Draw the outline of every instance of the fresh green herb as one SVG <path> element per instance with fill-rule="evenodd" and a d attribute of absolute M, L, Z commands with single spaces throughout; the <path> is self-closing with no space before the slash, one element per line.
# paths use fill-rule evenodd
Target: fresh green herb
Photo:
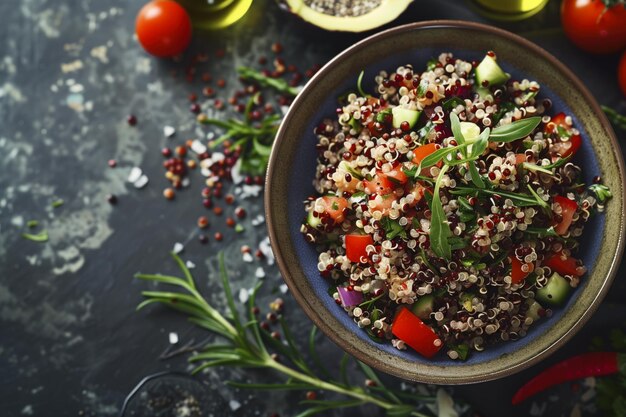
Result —
<path fill-rule="evenodd" d="M 407 238 L 406 230 L 397 221 L 386 216 L 380 219 L 380 221 L 383 228 L 386 234 L 386 238 L 390 240 L 398 236 L 405 239 Z"/>
<path fill-rule="evenodd" d="M 528 226 L 524 233 L 532 234 L 533 235 L 537 235 L 538 238 L 551 237 L 560 237 L 560 236 L 555 230 L 553 226 L 546 228 L 541 228 L 529 227 Z"/>
<path fill-rule="evenodd" d="M 200 121 L 201 123 L 218 127 L 227 131 L 221 136 L 212 142 L 210 146 L 214 148 L 228 140 L 233 141 L 232 147 L 241 146 L 242 152 L 240 157 L 241 165 L 241 171 L 249 174 L 260 175 L 265 172 L 271 151 L 271 147 L 277 131 L 280 118 L 278 115 L 273 115 L 266 118 L 257 125 L 251 123 L 247 114 L 243 120 L 231 119 L 226 121 L 217 119 L 204 119 Z M 248 106 L 255 98 L 251 97 L 248 102 Z"/>
<path fill-rule="evenodd" d="M 550 207 L 547 202 L 543 200 L 531 186 L 530 184 L 527 184 L 527 187 L 532 195 L 535 197 L 537 204 L 538 205 L 547 210 L 550 210 Z"/>
<path fill-rule="evenodd" d="M 453 109 L 454 109 L 460 105 L 465 106 L 465 102 L 464 100 L 460 98 L 455 96 L 445 101 L 442 105 L 443 108 L 446 113 L 451 113 Z"/>
<path fill-rule="evenodd" d="M 44 230 L 36 234 L 24 233 L 23 232 L 22 237 L 26 239 L 37 242 L 46 242 L 49 240 L 49 236 L 47 230 Z"/>
<path fill-rule="evenodd" d="M 366 405 L 373 405 L 385 410 L 387 416 L 404 417 L 432 417 L 434 413 L 418 410 L 422 403 L 434 403 L 434 396 L 413 395 L 409 398 L 405 393 L 386 387 L 375 372 L 365 364 L 355 361 L 365 378 L 372 380 L 375 387 L 352 385 L 347 376 L 347 367 L 351 358 L 345 354 L 339 365 L 339 377 L 334 377 L 323 364 L 316 350 L 316 329 L 312 329 L 308 342 L 309 358 L 318 369 L 312 369 L 304 355 L 305 350 L 298 345 L 284 319 L 279 319 L 285 343 L 272 338 L 270 334 L 261 328 L 254 312 L 256 296 L 259 286 L 254 289 L 249 299 L 245 318 L 240 314 L 234 300 L 225 268 L 223 254 L 219 254 L 219 270 L 229 313 L 225 316 L 206 301 L 197 288 L 189 270 L 177 255 L 172 254 L 185 278 L 163 275 L 137 274 L 136 278 L 177 287 L 179 291 L 145 291 L 141 293 L 147 299 L 138 305 L 138 310 L 152 304 L 161 304 L 188 315 L 191 322 L 220 337 L 223 341 L 210 344 L 189 358 L 190 362 L 198 365 L 192 372 L 196 373 L 210 367 L 225 366 L 240 368 L 259 368 L 284 376 L 284 382 L 270 383 L 255 383 L 227 382 L 229 386 L 264 391 L 275 390 L 280 391 L 293 390 L 302 391 L 319 390 L 340 395 L 345 399 L 335 400 L 327 399 L 303 401 L 307 409 L 295 417 L 306 417 L 323 412 Z M 280 354 L 280 362 L 272 353 Z"/>
<path fill-rule="evenodd" d="M 563 127 L 559 125 L 557 125 L 556 128 L 557 128 L 557 132 L 560 138 L 569 139 L 572 135 Z"/>
<path fill-rule="evenodd" d="M 453 350 L 456 351 L 459 356 L 460 360 L 464 361 L 467 359 L 469 352 L 469 346 L 466 344 L 460 344 L 452 347 Z"/>
<path fill-rule="evenodd" d="M 234 229 L 236 233 L 241 233 L 245 231 L 245 228 L 240 224 L 236 224 Z"/>
<path fill-rule="evenodd" d="M 572 155 L 573 154 L 571 154 L 566 157 L 562 158 L 560 158 L 555 162 L 551 164 L 542 166 L 542 168 L 550 170 L 558 168 L 566 164 L 571 159 Z"/>
<path fill-rule="evenodd" d="M 55 208 L 61 207 L 64 203 L 64 200 L 62 199 L 58 199 L 54 201 L 51 204 L 52 207 Z"/>
<path fill-rule="evenodd" d="M 604 204 L 608 199 L 612 198 L 612 193 L 608 187 L 602 184 L 593 184 L 587 188 L 595 194 L 598 201 L 602 204 Z"/>
<path fill-rule="evenodd" d="M 27 222 L 27 227 L 29 228 L 33 228 L 38 226 L 39 222 L 36 220 L 31 220 Z"/>
<path fill-rule="evenodd" d="M 280 93 L 286 94 L 292 96 L 296 96 L 300 90 L 299 88 L 290 86 L 287 81 L 280 78 L 274 78 L 266 76 L 258 71 L 248 67 L 242 66 L 237 69 L 239 76 L 245 80 L 255 82 L 264 87 L 268 87 L 274 89 Z"/>
<path fill-rule="evenodd" d="M 431 71 L 435 69 L 436 68 L 438 64 L 438 60 L 436 58 L 432 58 L 427 61 L 426 69 L 427 71 Z"/>
<path fill-rule="evenodd" d="M 466 248 L 468 245 L 468 241 L 457 236 L 452 236 L 448 239 L 449 245 L 450 243 L 451 250 L 454 250 Z"/>
<path fill-rule="evenodd" d="M 613 109 L 607 106 L 602 105 L 602 108 L 612 124 L 622 130 L 626 130 L 626 116 L 619 113 Z"/>
<path fill-rule="evenodd" d="M 496 127 L 491 131 L 490 140 L 497 142 L 510 142 L 521 139 L 531 134 L 541 121 L 541 117 L 537 116 L 518 120 L 506 125 Z"/>
<path fill-rule="evenodd" d="M 508 102 L 501 103 L 499 108 L 497 112 L 493 115 L 492 125 L 496 127 L 497 124 L 505 114 L 509 112 L 514 110 L 516 108 L 514 104 L 515 103 L 510 102 L 506 101 Z"/>
<path fill-rule="evenodd" d="M 442 179 L 448 169 L 446 164 L 440 171 L 435 184 L 431 206 L 430 244 L 433 251 L 438 256 L 442 258 L 449 259 L 451 258 L 451 247 L 448 240 L 452 235 L 450 228 L 448 224 L 439 193 Z"/>
<path fill-rule="evenodd" d="M 368 97 L 371 95 L 366 94 L 362 88 L 362 82 L 364 75 L 364 71 L 361 71 L 357 80 L 357 90 L 360 96 L 363 97 Z"/>
<path fill-rule="evenodd" d="M 554 173 L 550 170 L 544 167 L 534 164 L 526 162 L 522 163 L 523 168 L 527 169 L 534 172 L 541 172 L 550 175 L 554 175 Z"/>
<path fill-rule="evenodd" d="M 385 123 L 388 118 L 392 116 L 392 113 L 391 109 L 385 109 L 377 113 L 377 114 L 375 118 L 376 122 L 381 123 Z"/>
<path fill-rule="evenodd" d="M 484 189 L 468 186 L 458 186 L 450 190 L 450 194 L 467 196 L 468 195 L 477 195 L 482 194 L 488 196 L 498 196 L 510 199 L 515 206 L 522 207 L 536 206 L 538 204 L 535 196 L 520 193 L 508 192 L 498 190 Z"/>

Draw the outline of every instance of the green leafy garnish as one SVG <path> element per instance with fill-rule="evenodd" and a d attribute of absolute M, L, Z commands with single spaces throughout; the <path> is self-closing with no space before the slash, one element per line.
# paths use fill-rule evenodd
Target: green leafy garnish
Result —
<path fill-rule="evenodd" d="M 608 199 L 612 198 L 612 193 L 608 187 L 602 184 L 593 184 L 587 188 L 595 194 L 598 201 L 602 204 L 604 204 Z"/>
<path fill-rule="evenodd" d="M 369 95 L 365 93 L 363 89 L 362 88 L 362 80 L 364 76 L 364 71 L 361 71 L 357 80 L 357 91 L 361 97 L 369 97 Z"/>
<path fill-rule="evenodd" d="M 62 199 L 58 199 L 54 201 L 51 204 L 52 207 L 55 208 L 61 207 L 64 203 L 64 200 Z"/>
<path fill-rule="evenodd" d="M 535 235 L 539 238 L 548 237 L 560 237 L 560 236 L 555 230 L 553 226 L 551 226 L 547 228 L 541 228 L 529 227 L 528 226 L 524 233 Z"/>
<path fill-rule="evenodd" d="M 436 255 L 442 258 L 449 259 L 451 258 L 451 247 L 448 240 L 452 235 L 452 233 L 448 224 L 439 193 L 442 179 L 448 169 L 446 164 L 440 171 L 435 184 L 431 206 L 430 244 L 433 251 Z"/>
<path fill-rule="evenodd" d="M 626 116 L 620 114 L 612 108 L 602 105 L 602 109 L 605 113 L 613 125 L 623 130 L 626 130 Z"/>
<path fill-rule="evenodd" d="M 36 234 L 24 233 L 21 236 L 26 239 L 29 240 L 37 242 L 45 242 L 49 240 L 49 236 L 47 230 L 44 230 Z"/>
<path fill-rule="evenodd" d="M 308 350 L 298 345 L 289 326 L 281 316 L 278 320 L 283 341 L 277 340 L 267 331 L 260 327 L 258 318 L 255 314 L 258 286 L 251 292 L 246 308 L 246 314 L 241 314 L 233 297 L 225 267 L 223 254 L 218 254 L 220 274 L 228 313 L 223 315 L 201 295 L 189 270 L 177 255 L 172 254 L 183 274 L 183 278 L 156 274 L 137 274 L 136 278 L 174 287 L 173 291 L 154 290 L 141 292 L 146 299 L 137 306 L 138 310 L 154 304 L 161 304 L 187 315 L 192 323 L 218 336 L 218 340 L 207 345 L 190 357 L 189 361 L 196 365 L 193 374 L 212 367 L 255 368 L 264 370 L 257 375 L 275 375 L 281 378 L 280 382 L 268 383 L 226 382 L 230 386 L 261 391 L 323 391 L 341 396 L 328 399 L 305 400 L 300 403 L 307 408 L 295 417 L 305 417 L 328 411 L 367 405 L 379 407 L 386 411 L 387 416 L 432 417 L 435 413 L 423 408 L 423 402 L 434 404 L 435 398 L 431 395 L 415 395 L 388 388 L 370 367 L 358 361 L 354 361 L 363 378 L 373 383 L 366 385 L 350 383 L 347 370 L 353 358 L 345 354 L 335 367 L 338 371 L 336 377 L 327 368 L 316 351 L 317 337 L 316 327 L 312 328 L 308 340 Z"/>
<path fill-rule="evenodd" d="M 521 139 L 531 134 L 541 121 L 541 117 L 537 116 L 518 120 L 506 125 L 495 127 L 490 134 L 490 140 L 497 142 L 510 142 Z"/>
<path fill-rule="evenodd" d="M 394 220 L 388 217 L 383 217 L 380 221 L 382 226 L 385 231 L 387 239 L 392 239 L 399 236 L 405 239 L 407 238 L 407 236 L 405 228 L 399 224 L 397 220 Z"/>
<path fill-rule="evenodd" d="M 27 227 L 29 228 L 33 228 L 38 226 L 39 222 L 36 220 L 31 220 L 27 222 Z"/>
<path fill-rule="evenodd" d="M 261 86 L 271 88 L 281 93 L 296 97 L 300 90 L 299 88 L 290 86 L 284 79 L 278 78 L 274 78 L 266 76 L 260 72 L 249 67 L 241 66 L 236 70 L 241 78 L 248 81 L 252 81 L 257 83 Z"/>

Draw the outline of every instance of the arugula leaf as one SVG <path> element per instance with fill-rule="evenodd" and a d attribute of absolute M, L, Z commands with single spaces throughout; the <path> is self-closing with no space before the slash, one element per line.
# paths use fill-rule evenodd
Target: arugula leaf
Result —
<path fill-rule="evenodd" d="M 531 134 L 541 121 L 541 117 L 536 116 L 524 119 L 521 119 L 506 125 L 496 127 L 491 131 L 490 138 L 492 141 L 499 142 L 510 142 L 521 139 Z"/>
<path fill-rule="evenodd" d="M 394 220 L 388 217 L 383 217 L 380 222 L 386 233 L 386 239 L 392 239 L 398 236 L 402 238 L 406 239 L 407 237 L 406 231 L 403 226 L 400 225 L 397 220 Z"/>
<path fill-rule="evenodd" d="M 612 198 L 612 193 L 608 187 L 602 184 L 593 184 L 587 188 L 595 194 L 598 201 L 602 204 L 604 204 L 608 199 Z"/>
<path fill-rule="evenodd" d="M 528 227 L 525 231 L 525 233 L 533 234 L 540 238 L 551 236 L 549 237 L 560 237 L 560 236 L 555 230 L 553 226 L 550 227 L 546 228 L 540 228 Z"/>
<path fill-rule="evenodd" d="M 452 235 L 451 231 L 449 227 L 440 197 L 439 192 L 442 179 L 448 169 L 446 164 L 441 170 L 436 181 L 431 204 L 431 214 L 430 241 L 431 248 L 437 256 L 447 259 L 451 259 L 451 247 L 448 240 Z"/>

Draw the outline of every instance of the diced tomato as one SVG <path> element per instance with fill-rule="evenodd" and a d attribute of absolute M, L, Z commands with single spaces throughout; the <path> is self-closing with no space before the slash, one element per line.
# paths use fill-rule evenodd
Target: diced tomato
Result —
<path fill-rule="evenodd" d="M 519 165 L 525 162 L 526 162 L 526 155 L 524 154 L 517 154 L 515 155 L 516 159 L 516 165 Z"/>
<path fill-rule="evenodd" d="M 369 235 L 352 234 L 348 234 L 345 238 L 346 255 L 348 259 L 352 262 L 356 263 L 360 262 L 361 258 L 367 256 L 366 247 L 374 244 L 373 238 Z"/>
<path fill-rule="evenodd" d="M 393 335 L 403 341 L 409 346 L 419 353 L 427 358 L 433 357 L 441 348 L 443 344 L 441 340 L 432 328 L 427 325 L 407 308 L 401 307 L 394 319 L 391 329 Z"/>
<path fill-rule="evenodd" d="M 393 192 L 395 187 L 393 182 L 385 175 L 380 172 L 370 181 L 365 180 L 363 181 L 364 189 L 371 194 L 385 195 Z"/>
<path fill-rule="evenodd" d="M 418 147 L 413 150 L 413 158 L 412 162 L 418 166 L 424 158 L 438 150 L 439 147 L 440 146 L 434 143 L 430 143 Z M 441 167 L 441 161 L 436 165 Z"/>
<path fill-rule="evenodd" d="M 405 184 L 408 180 L 408 179 L 407 175 L 403 172 L 402 167 L 402 165 L 399 165 L 394 168 L 388 172 L 384 173 L 385 176 L 393 182 L 397 184 Z"/>
<path fill-rule="evenodd" d="M 555 142 L 551 145 L 550 149 L 553 154 L 553 159 L 557 155 L 563 158 L 575 154 L 582 144 L 582 137 L 578 134 L 572 134 L 568 140 L 563 141 L 563 140 Z M 561 112 L 551 118 L 551 119 L 546 125 L 543 132 L 548 135 L 555 133 L 558 133 L 558 127 L 562 127 L 569 135 L 573 127 L 566 123 L 566 117 L 565 113 Z"/>
<path fill-rule="evenodd" d="M 527 263 L 528 271 L 524 272 L 522 269 L 523 263 L 514 256 L 508 256 L 511 264 L 511 274 L 512 284 L 518 284 L 524 280 L 530 273 L 534 269 L 534 265 L 531 263 Z"/>
<path fill-rule="evenodd" d="M 329 196 L 325 196 L 318 199 L 323 203 L 324 211 L 337 223 L 341 223 L 345 218 L 345 212 L 349 205 L 348 201 L 344 198 L 340 197 Z"/>
<path fill-rule="evenodd" d="M 554 197 L 554 201 L 560 205 L 561 209 L 561 215 L 562 219 L 559 223 L 555 225 L 555 230 L 557 234 L 562 235 L 566 234 L 572 222 L 573 217 L 575 213 L 578 208 L 578 204 L 574 201 L 566 197 L 560 196 Z"/>
<path fill-rule="evenodd" d="M 420 184 L 415 184 L 415 186 L 410 192 L 414 197 L 414 199 L 410 206 L 412 206 L 416 205 L 423 197 L 425 192 L 427 189 Z"/>
<path fill-rule="evenodd" d="M 555 254 L 548 258 L 543 264 L 548 267 L 554 271 L 562 275 L 567 275 L 582 276 L 584 273 L 584 268 L 579 270 L 579 261 L 572 257 L 566 257 L 560 252 Z"/>

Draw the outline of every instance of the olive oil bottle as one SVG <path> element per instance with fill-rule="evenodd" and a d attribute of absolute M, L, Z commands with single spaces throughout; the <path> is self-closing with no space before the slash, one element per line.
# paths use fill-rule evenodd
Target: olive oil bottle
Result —
<path fill-rule="evenodd" d="M 199 29 L 212 30 L 222 29 L 233 24 L 243 17 L 249 9 L 253 0 L 177 0 L 189 13 L 194 27 Z"/>

